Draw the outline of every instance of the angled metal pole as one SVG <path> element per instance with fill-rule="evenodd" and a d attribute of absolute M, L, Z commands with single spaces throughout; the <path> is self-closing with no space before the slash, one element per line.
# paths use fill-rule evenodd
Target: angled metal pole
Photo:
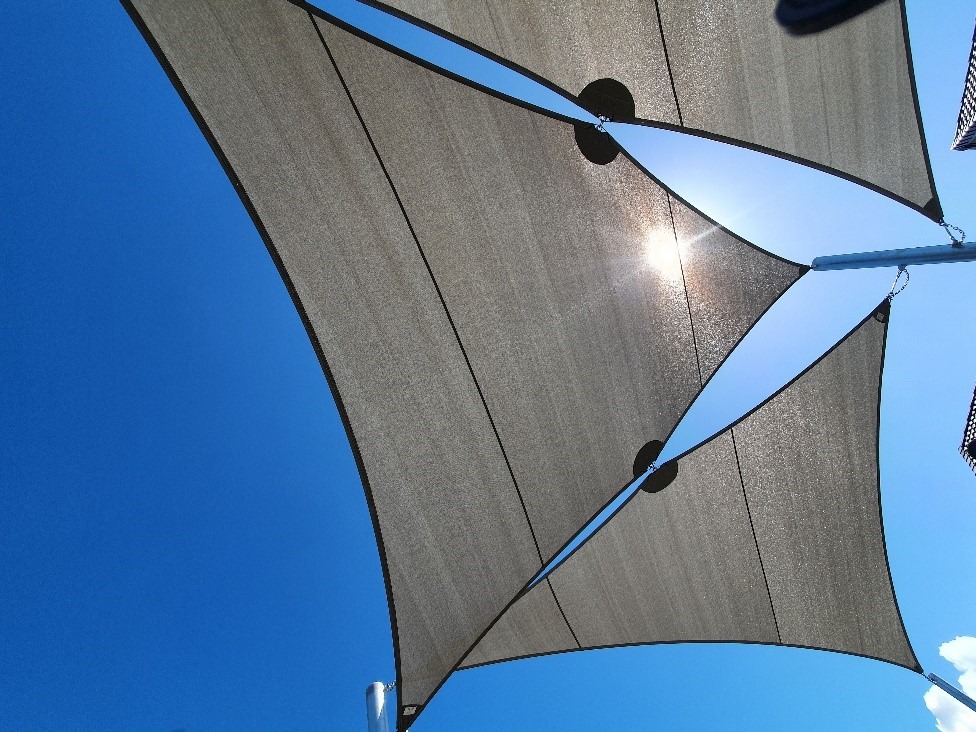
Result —
<path fill-rule="evenodd" d="M 976 712 L 976 702 L 971 698 L 935 674 L 929 673 L 927 676 L 928 680 L 958 701 L 966 706 L 970 709 Z"/>
<path fill-rule="evenodd" d="M 858 253 L 817 257 L 812 261 L 811 270 L 822 271 L 885 267 L 972 261 L 976 261 L 976 242 L 960 242 L 956 244 Z"/>
<path fill-rule="evenodd" d="M 368 732 L 389 732 L 389 728 L 385 698 L 385 694 L 389 687 L 380 682 L 375 682 L 366 688 L 366 706 L 367 714 Z"/>

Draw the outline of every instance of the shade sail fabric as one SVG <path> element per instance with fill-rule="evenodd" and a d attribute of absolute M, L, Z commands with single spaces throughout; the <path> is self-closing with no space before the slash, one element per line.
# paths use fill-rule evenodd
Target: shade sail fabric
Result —
<path fill-rule="evenodd" d="M 729 235 L 673 199 L 626 160 L 600 167 L 587 162 L 576 148 L 570 126 L 524 110 L 430 72 L 393 54 L 380 53 L 356 37 L 318 21 L 409 215 L 465 348 L 511 463 L 544 558 L 549 559 L 629 478 L 636 449 L 653 435 L 667 435 L 700 387 L 694 348 L 726 354 L 758 316 L 798 277 L 800 270 Z M 694 324 L 705 332 L 695 340 L 688 311 L 689 300 L 699 311 Z M 710 278 L 696 277 L 686 299 L 684 281 L 705 268 L 714 272 Z"/>
<path fill-rule="evenodd" d="M 310 334 L 343 415 L 372 509 L 391 604 L 401 728 L 413 718 L 487 628 L 538 571 L 630 479 L 634 457 L 645 441 L 665 438 L 702 385 L 695 347 L 715 362 L 801 273 L 795 265 L 769 256 L 710 223 L 669 195 L 623 157 L 608 166 L 593 165 L 579 154 L 571 125 L 541 116 L 439 75 L 319 19 L 283 0 L 229 3 L 192 0 L 136 0 L 127 5 L 217 152 L 271 251 Z"/>
<path fill-rule="evenodd" d="M 795 645 L 867 656 L 919 670 L 897 608 L 887 564 L 879 505 L 878 436 L 880 381 L 886 325 L 872 316 L 813 368 L 739 424 L 680 460 L 678 479 L 658 494 L 639 493 L 611 520 L 546 579 L 519 599 L 464 661 L 466 667 L 511 658 L 585 648 L 682 641 L 735 641 Z M 509 628 L 546 628 L 546 634 L 511 634 Z M 548 628 L 562 626 L 561 638 Z M 879 315 L 886 321 L 887 303 Z"/>
<path fill-rule="evenodd" d="M 941 216 L 917 108 L 902 2 L 886 2 L 830 30 L 807 36 L 792 36 L 775 21 L 770 0 L 718 2 L 711 0 L 624 0 L 550 3 L 539 0 L 388 0 L 388 4 L 367 0 L 369 4 L 402 12 L 525 69 L 575 95 L 595 79 L 609 77 L 624 83 L 635 97 L 637 118 L 764 149 L 853 179 L 916 208 L 937 221 Z"/>

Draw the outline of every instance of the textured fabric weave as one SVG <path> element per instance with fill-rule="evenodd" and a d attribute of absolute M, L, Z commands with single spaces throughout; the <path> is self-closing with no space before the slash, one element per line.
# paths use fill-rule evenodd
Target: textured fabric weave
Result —
<path fill-rule="evenodd" d="M 636 102 L 636 117 L 655 123 L 664 123 L 758 147 L 850 177 L 905 202 L 938 221 L 941 216 L 925 148 L 915 95 L 901 1 L 887 2 L 825 32 L 801 37 L 789 35 L 775 20 L 770 0 L 614 0 L 610 2 L 542 2 L 538 0 L 388 0 L 388 4 L 367 0 L 374 5 L 393 8 L 480 47 L 575 94 L 596 79 L 611 77 L 628 86 Z"/>
<path fill-rule="evenodd" d="M 701 386 L 694 341 L 713 368 L 756 318 L 799 276 L 799 269 L 736 239 L 673 199 L 622 156 L 607 166 L 592 165 L 579 153 L 571 125 L 522 109 L 424 68 L 318 19 L 286 1 L 137 0 L 130 9 L 215 148 L 279 266 L 332 386 L 356 455 L 374 518 L 389 596 L 398 674 L 399 726 L 404 728 L 527 582 L 629 480 L 635 454 L 647 440 L 665 438 Z M 564 627 L 500 626 L 493 632 L 538 641 L 544 649 L 572 637 Z"/>
<path fill-rule="evenodd" d="M 465 660 L 464 667 L 558 651 L 647 643 L 713 641 L 760 642 L 818 648 L 871 657 L 920 670 L 901 621 L 888 570 L 880 513 L 877 459 L 878 411 L 886 325 L 872 317 L 807 373 L 735 427 L 680 460 L 679 477 L 659 494 L 638 493 L 616 516 L 547 578 L 517 601 Z M 579 645 L 528 631 L 520 638 L 508 628 L 535 629 L 568 626 Z"/>

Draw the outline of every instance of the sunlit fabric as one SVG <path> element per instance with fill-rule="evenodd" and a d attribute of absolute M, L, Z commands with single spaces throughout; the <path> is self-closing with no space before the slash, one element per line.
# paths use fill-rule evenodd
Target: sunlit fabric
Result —
<path fill-rule="evenodd" d="M 272 253 L 316 348 L 346 424 L 372 510 L 388 591 L 397 664 L 398 724 L 404 729 L 507 605 L 555 553 L 628 482 L 636 452 L 649 440 L 666 437 L 715 365 L 756 319 L 801 273 L 797 266 L 770 256 L 716 227 L 668 195 L 622 155 L 609 165 L 595 165 L 580 155 L 571 125 L 526 110 L 445 77 L 341 30 L 283 0 L 230 3 L 193 0 L 135 0 L 129 8 L 217 152 Z M 561 643 L 563 629 L 525 627 L 511 632 Z"/>
<path fill-rule="evenodd" d="M 682 641 L 732 641 L 783 644 L 831 650 L 876 658 L 918 670 L 894 597 L 886 556 L 879 504 L 878 439 L 880 381 L 886 326 L 873 316 L 813 368 L 738 425 L 681 459 L 677 480 L 658 494 L 639 493 L 606 525 L 542 583 L 518 600 L 464 661 L 468 667 L 504 659 L 585 648 Z"/>
<path fill-rule="evenodd" d="M 771 0 L 746 0 L 734 3 L 709 0 L 615 0 L 611 2 L 542 2 L 538 0 L 389 0 L 388 4 L 367 0 L 368 4 L 393 8 L 476 45 L 575 94 L 597 78 L 612 77 L 627 86 L 635 98 L 637 118 L 677 126 L 736 142 L 755 146 L 853 178 L 920 210 L 935 220 L 941 217 L 921 130 L 901 2 L 885 2 L 829 30 L 809 36 L 792 36 L 774 20 Z"/>

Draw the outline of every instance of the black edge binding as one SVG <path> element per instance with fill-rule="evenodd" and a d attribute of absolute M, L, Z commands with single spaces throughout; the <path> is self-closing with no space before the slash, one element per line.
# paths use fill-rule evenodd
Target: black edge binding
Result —
<path fill-rule="evenodd" d="M 896 611 L 901 622 L 902 632 L 915 663 L 915 666 L 907 666 L 892 660 L 871 655 L 799 644 L 746 640 L 728 640 L 724 641 L 704 640 L 659 641 L 647 643 L 629 643 L 594 646 L 509 657 L 472 665 L 461 670 L 468 670 L 510 661 L 578 652 L 582 650 L 603 650 L 644 646 L 648 647 L 683 644 L 703 644 L 770 645 L 822 652 L 877 661 L 914 672 L 924 677 L 924 672 L 918 661 L 909 639 L 895 593 L 885 541 L 884 526 L 881 508 L 880 471 L 879 465 L 878 478 L 879 521 L 882 538 L 882 549 L 884 553 L 889 582 Z M 886 343 L 890 302 L 886 299 L 830 349 L 794 379 L 749 413 L 751 414 L 773 399 L 813 368 L 841 345 L 868 320 L 881 315 L 885 328 L 882 343 L 882 377 Z M 735 426 L 731 424 L 728 428 L 697 445 L 692 450 L 702 446 L 719 435 L 731 430 Z M 879 378 L 878 429 L 880 434 L 881 378 Z M 879 461 L 880 443 L 876 439 L 876 461 Z M 737 424 L 750 415 L 745 415 Z M 572 553 L 563 561 L 568 561 Z M 687 455 L 691 449 L 682 455 Z"/>
<path fill-rule="evenodd" d="M 921 205 L 863 179 L 835 168 L 764 146 L 686 126 L 638 118 L 631 120 L 633 124 L 669 130 L 724 143 L 773 156 L 829 174 L 859 185 L 908 207 L 937 222 L 944 216 L 939 202 L 922 125 L 910 48 L 904 0 L 901 0 L 903 28 L 910 80 L 922 150 L 933 198 Z M 573 103 L 583 107 L 578 98 L 537 74 L 453 34 L 377 0 L 358 0 L 364 4 L 430 32 L 504 66 L 542 85 Z M 305 0 L 287 0 L 311 13 L 431 70 L 496 97 L 551 118 L 575 124 L 579 121 L 509 96 L 470 81 L 445 69 L 430 64 L 377 39 L 333 16 Z"/>
<path fill-rule="evenodd" d="M 388 51 L 434 72 L 492 96 L 547 117 L 572 124 L 578 124 L 581 120 L 551 111 L 545 108 L 505 94 L 486 86 L 477 83 L 444 68 L 430 63 L 369 34 L 305 0 L 284 0 L 299 7 L 311 15 L 321 19 Z M 443 38 L 504 66 L 547 88 L 572 103 L 582 108 L 577 99 L 567 92 L 548 81 L 460 38 L 447 33 L 418 19 L 378 2 L 367 0 L 358 0 L 362 3 Z"/>
<path fill-rule="evenodd" d="M 396 616 L 392 600 L 392 591 L 385 548 L 379 526 L 378 515 L 369 488 L 369 484 L 361 454 L 330 368 L 304 309 L 265 228 L 247 194 L 201 114 L 190 98 L 181 82 L 130 0 L 120 0 L 159 62 L 210 145 L 232 183 L 268 250 L 300 316 L 332 393 L 366 491 L 368 505 L 376 536 L 382 566 L 393 635 L 397 634 Z M 304 0 L 287 0 L 312 15 L 320 18 L 401 57 L 406 58 L 434 72 L 508 102 L 551 118 L 575 125 L 579 120 L 558 114 L 469 81 L 465 78 L 412 56 L 346 23 Z M 631 122 L 640 125 L 661 128 L 727 143 L 772 155 L 849 180 L 905 205 L 935 220 L 942 217 L 934 215 L 932 206 L 935 199 L 926 204 L 925 210 L 912 202 L 849 174 L 774 150 L 699 130 L 658 122 L 636 119 Z M 568 100 L 582 107 L 578 99 L 545 79 L 463 39 L 388 6 L 377 0 L 359 0 L 366 4 L 431 32 L 501 64 L 539 83 Z M 657 184 L 684 205 L 720 230 L 743 243 L 780 261 L 797 264 L 785 258 L 765 250 L 722 226 L 677 195 L 650 173 L 625 150 L 625 156 Z M 471 645 L 458 662 L 432 692 L 428 699 L 433 697 L 451 675 L 458 670 L 461 662 L 497 622 L 529 589 L 533 575 L 529 580 Z M 634 482 L 630 481 L 584 524 L 584 528 Z M 580 532 L 576 532 L 550 559 L 555 557 L 577 538 Z M 677 457 L 675 461 L 714 438 L 719 432 Z M 395 664 L 399 678 L 400 659 L 398 649 L 394 648 Z M 733 427 L 759 408 L 761 404 L 725 429 Z M 751 326 L 728 353 L 731 353 L 751 330 Z M 418 713 L 410 717 L 412 723 L 425 707 L 418 705 Z M 806 370 L 811 368 L 830 353 L 832 348 Z M 922 141 L 927 163 L 928 156 L 923 137 Z M 781 391 L 793 383 L 795 379 L 780 389 Z M 769 307 L 779 301 L 784 291 Z M 911 87 L 915 89 L 914 74 Z M 804 266 L 799 264 L 802 276 Z M 931 169 L 929 165 L 929 176 L 932 181 Z M 916 96 L 916 113 L 919 105 Z M 907 49 L 907 25 L 905 31 Z M 721 362 L 713 374 L 721 368 Z M 774 398 L 778 392 L 765 401 Z"/>
<path fill-rule="evenodd" d="M 412 61 L 434 72 L 470 87 L 478 89 L 494 97 L 532 111 L 539 112 L 551 118 L 574 124 L 576 120 L 551 113 L 468 81 L 464 78 L 422 61 L 391 46 L 359 30 L 302 0 L 286 0 L 304 9 L 313 17 L 317 17 L 350 33 L 401 57 Z M 798 264 L 770 252 L 741 237 L 709 217 L 676 194 L 650 173 L 624 150 L 624 155 L 653 181 L 657 185 L 711 225 L 744 244 L 777 260 L 791 264 Z M 434 689 L 416 715 L 411 717 L 411 722 L 415 720 L 428 701 L 435 695 L 453 673 L 458 670 L 465 657 L 471 652 L 498 621 L 532 586 L 533 575 L 523 587 L 499 613 L 461 656 L 457 662 Z M 432 26 L 393 9 L 373 0 L 365 0 L 366 4 L 388 12 L 395 16 L 424 28 L 477 52 L 482 52 L 477 47 L 454 37 Z M 596 512 L 583 525 L 548 561 L 550 561 L 574 541 L 585 528 L 634 481 L 630 481 Z M 557 87 L 528 72 L 485 51 L 484 54 L 517 71 L 531 77 L 575 103 L 579 102 Z M 392 607 L 392 598 L 384 552 L 383 564 L 391 610 L 391 618 L 395 617 Z M 399 653 L 395 650 L 396 667 L 398 680 L 400 667 Z M 403 721 L 399 717 L 397 729 L 405 729 L 398 724 Z M 784 291 L 770 306 L 780 299 Z M 803 265 L 798 265 L 800 269 L 802 275 Z M 375 506 L 370 512 L 375 515 Z M 368 486 L 368 482 L 364 481 L 364 486 Z M 620 506 L 614 515 L 624 506 Z M 397 627 L 394 623 L 394 634 Z M 543 562 L 542 566 L 546 566 L 547 562 Z M 377 521 L 373 526 L 379 526 Z"/>
<path fill-rule="evenodd" d="M 336 381 L 304 307 L 267 230 L 241 181 L 234 170 L 200 111 L 192 100 L 175 70 L 166 57 L 143 18 L 131 0 L 119 1 L 152 52 L 214 153 L 228 179 L 231 183 L 266 247 L 301 320 L 334 400 L 353 455 L 364 491 L 377 544 L 386 593 L 388 609 L 391 621 L 391 636 L 397 637 L 397 621 L 393 600 L 387 556 L 378 516 L 364 462 Z M 398 648 L 393 643 L 396 674 L 399 678 L 400 660 Z"/>
<path fill-rule="evenodd" d="M 462 340 L 425 252 L 406 210 L 392 177 L 385 165 L 364 119 L 313 14 L 306 11 L 310 22 L 330 62 L 367 139 L 374 156 L 388 183 L 412 238 L 416 245 L 463 357 L 469 373 L 490 424 L 521 506 L 533 542 L 541 563 L 541 550 L 515 474 L 491 412 Z M 436 693 L 436 689 L 419 704 L 406 703 L 398 691 L 397 729 L 406 729 L 406 717 L 413 723 Z M 396 677 L 397 689 L 401 688 L 401 673 L 398 637 L 394 626 L 394 646 L 396 653 Z M 363 40 L 374 45 L 368 36 L 362 36 Z M 456 666 L 445 679 L 454 671 Z"/>
<path fill-rule="evenodd" d="M 875 461 L 877 468 L 878 517 L 881 534 L 881 541 L 887 575 L 897 616 L 901 626 L 902 632 L 915 665 L 912 670 L 924 676 L 924 672 L 918 660 L 905 626 L 904 618 L 900 608 L 892 576 L 884 526 L 882 493 L 881 487 L 880 442 L 884 367 L 887 344 L 887 336 L 890 323 L 892 300 L 888 298 L 878 306 L 874 314 L 875 319 L 885 324 L 882 339 L 881 367 L 878 380 L 878 403 L 876 423 L 877 427 L 875 446 Z"/>

